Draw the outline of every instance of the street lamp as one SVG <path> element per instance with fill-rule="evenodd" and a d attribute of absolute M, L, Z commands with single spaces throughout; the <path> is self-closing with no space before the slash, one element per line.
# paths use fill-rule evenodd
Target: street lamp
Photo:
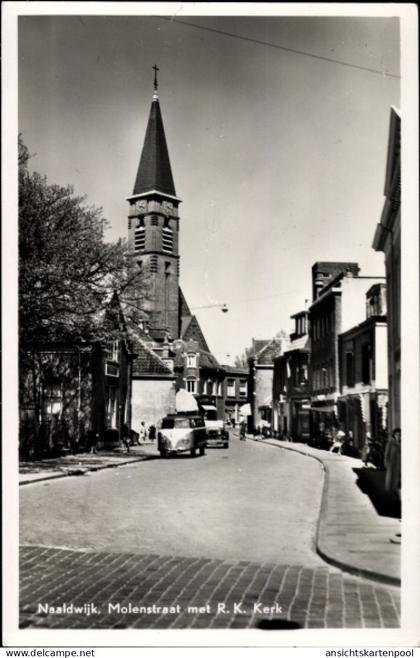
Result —
<path fill-rule="evenodd" d="M 207 305 L 205 306 L 191 307 L 190 311 L 191 310 L 195 310 L 213 308 L 220 308 L 223 313 L 227 313 L 229 310 L 227 304 L 222 304 L 217 304 Z"/>

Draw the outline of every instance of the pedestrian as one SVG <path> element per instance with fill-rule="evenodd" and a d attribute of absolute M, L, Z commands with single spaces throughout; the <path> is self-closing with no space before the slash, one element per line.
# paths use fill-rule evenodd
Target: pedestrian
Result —
<path fill-rule="evenodd" d="M 139 438 L 138 443 L 139 445 L 143 443 L 145 443 L 147 434 L 145 423 L 146 422 L 142 421 L 140 426 L 139 433 Z"/>
<path fill-rule="evenodd" d="M 353 431 L 349 430 L 343 441 L 342 449 L 341 454 L 353 457 L 357 456 L 357 452 L 355 448 L 354 442 Z"/>
<path fill-rule="evenodd" d="M 392 497 L 396 498 L 400 501 L 401 477 L 401 428 L 395 428 L 386 445 L 384 459 L 386 471 L 385 484 L 386 491 L 390 493 Z"/>
<path fill-rule="evenodd" d="M 385 450 L 384 461 L 386 470 L 385 483 L 385 489 L 394 500 L 401 501 L 401 428 L 395 428 L 387 443 Z M 401 542 L 401 533 L 398 533 L 389 540 L 393 543 L 400 544 Z"/>
<path fill-rule="evenodd" d="M 340 428 L 336 433 L 335 438 L 329 450 L 329 452 L 337 452 L 337 454 L 342 454 L 345 435 L 344 431 Z"/>
<path fill-rule="evenodd" d="M 130 451 L 130 432 L 127 424 L 125 422 L 122 426 L 121 431 L 121 439 L 124 447 L 125 447 L 127 455 Z"/>
<path fill-rule="evenodd" d="M 91 428 L 87 433 L 86 435 L 86 439 L 88 451 L 92 454 L 96 454 L 97 452 L 97 446 L 99 438 L 99 435 L 95 433 Z"/>
<path fill-rule="evenodd" d="M 155 440 L 156 436 L 156 429 L 155 425 L 151 424 L 149 427 L 148 432 L 148 436 L 150 441 L 152 442 Z"/>
<path fill-rule="evenodd" d="M 246 422 L 243 420 L 240 424 L 240 440 L 246 440 Z"/>
<path fill-rule="evenodd" d="M 362 457 L 363 465 L 368 468 L 370 463 L 373 467 L 372 456 L 372 451 L 373 443 L 371 433 L 367 430 L 366 435 L 365 443 L 362 452 Z"/>

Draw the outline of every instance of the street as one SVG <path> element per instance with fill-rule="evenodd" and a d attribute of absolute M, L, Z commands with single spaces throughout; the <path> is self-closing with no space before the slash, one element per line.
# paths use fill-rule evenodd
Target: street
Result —
<path fill-rule="evenodd" d="M 289 451 L 275 449 L 253 441 L 240 442 L 232 431 L 230 450 L 208 449 L 205 457 L 160 458 L 77 477 L 69 477 L 23 487 L 20 492 L 21 566 L 21 622 L 23 626 L 71 628 L 123 627 L 144 628 L 220 627 L 252 627 L 274 619 L 278 626 L 291 622 L 303 627 L 398 627 L 398 589 L 348 575 L 326 564 L 314 551 L 323 479 L 320 463 Z M 63 603 L 85 606 L 83 612 L 63 609 Z"/>

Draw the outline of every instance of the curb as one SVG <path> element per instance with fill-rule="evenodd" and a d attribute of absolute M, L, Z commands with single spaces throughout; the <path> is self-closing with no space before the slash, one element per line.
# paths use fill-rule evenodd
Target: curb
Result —
<path fill-rule="evenodd" d="M 384 584 L 401 587 L 401 579 L 396 577 L 391 576 L 366 569 L 360 568 L 339 560 L 331 555 L 320 547 L 320 539 L 321 525 L 327 504 L 329 479 L 328 469 L 322 459 L 305 451 L 295 450 L 286 446 L 269 443 L 264 444 L 266 445 L 290 451 L 291 452 L 312 458 L 322 465 L 324 476 L 324 482 L 322 492 L 320 510 L 317 525 L 315 548 L 318 555 L 326 562 L 350 574 L 366 578 Z M 249 437 L 252 440 L 259 443 L 264 443 L 264 441 Z"/>
<path fill-rule="evenodd" d="M 154 456 L 145 455 L 140 457 L 132 458 L 121 463 L 117 463 L 87 467 L 74 468 L 74 472 L 53 473 L 49 475 L 42 476 L 39 478 L 31 480 L 23 480 L 19 482 L 19 486 L 23 486 L 60 478 L 72 476 L 77 476 L 84 475 L 89 472 L 94 472 L 102 470 L 124 466 L 130 464 L 154 459 Z"/>

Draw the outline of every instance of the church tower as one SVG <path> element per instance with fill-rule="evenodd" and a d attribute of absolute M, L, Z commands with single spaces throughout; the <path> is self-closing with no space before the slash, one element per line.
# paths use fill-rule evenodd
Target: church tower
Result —
<path fill-rule="evenodd" d="M 167 337 L 174 339 L 179 338 L 179 221 L 178 208 L 181 200 L 176 196 L 158 96 L 157 67 L 155 65 L 154 92 L 143 146 L 132 195 L 126 198 L 129 203 L 128 236 L 130 249 L 144 273 L 149 286 L 149 299 L 146 306 L 149 316 L 151 337 L 159 342 Z"/>

